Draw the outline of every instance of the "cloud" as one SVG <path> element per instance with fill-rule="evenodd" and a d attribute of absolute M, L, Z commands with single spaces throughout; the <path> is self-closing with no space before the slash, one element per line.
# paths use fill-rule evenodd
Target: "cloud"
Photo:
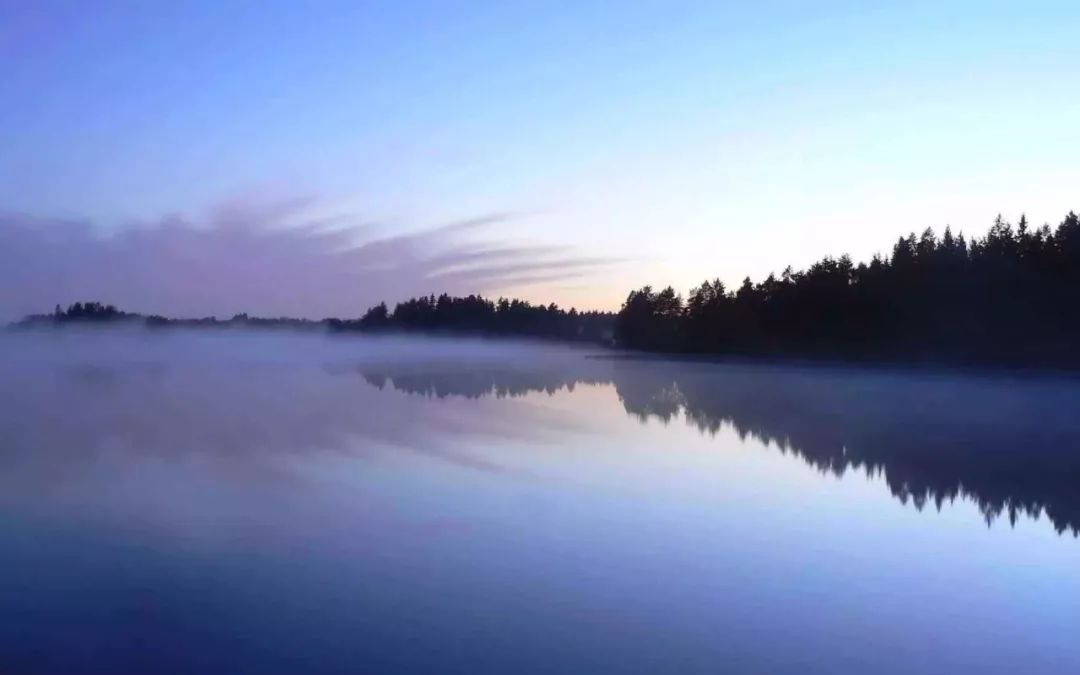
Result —
<path fill-rule="evenodd" d="M 133 311 L 191 317 L 246 312 L 258 316 L 355 317 L 372 304 L 428 293 L 496 293 L 503 288 L 589 276 L 613 260 L 578 256 L 564 247 L 501 242 L 491 238 L 495 227 L 516 217 L 511 214 L 491 214 L 404 234 L 380 235 L 376 226 L 349 218 L 316 218 L 308 215 L 314 203 L 301 199 L 268 204 L 232 202 L 214 209 L 200 222 L 175 215 L 104 232 L 86 220 L 66 220 L 20 215 L 0 215 L 0 319 L 9 320 L 80 300 L 100 300 Z"/>

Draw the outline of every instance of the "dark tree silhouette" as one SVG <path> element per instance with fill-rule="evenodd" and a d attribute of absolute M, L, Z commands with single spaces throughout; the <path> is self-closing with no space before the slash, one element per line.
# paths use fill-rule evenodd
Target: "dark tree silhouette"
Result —
<path fill-rule="evenodd" d="M 535 337 L 603 343 L 650 351 L 746 355 L 772 355 L 855 360 L 917 360 L 962 363 L 1080 367 L 1080 217 L 1070 212 L 1057 227 L 1032 228 L 1024 215 L 1015 228 L 1000 215 L 984 237 L 969 240 L 947 227 L 939 238 L 932 229 L 898 238 L 888 256 L 875 255 L 869 262 L 855 264 L 849 256 L 827 257 L 798 272 L 788 268 L 755 284 L 748 278 L 732 291 L 718 279 L 704 281 L 683 299 L 671 286 L 657 292 L 650 285 L 631 292 L 617 315 L 604 312 L 581 312 L 502 298 L 494 301 L 480 296 L 427 295 L 397 303 L 392 311 L 382 302 L 355 319 L 255 318 L 242 313 L 225 322 L 214 318 L 180 319 L 128 314 L 98 302 L 76 303 L 64 311 L 28 317 L 22 325 L 80 321 L 143 320 L 148 326 L 245 326 L 265 328 L 328 328 L 335 331 L 410 331 Z"/>
<path fill-rule="evenodd" d="M 61 311 L 60 306 L 57 305 L 52 316 L 55 321 L 62 322 L 69 322 L 110 321 L 127 317 L 126 313 L 120 311 L 112 304 L 105 305 L 92 301 L 90 302 L 76 302 L 68 307 L 67 311 Z"/>
<path fill-rule="evenodd" d="M 693 288 L 684 307 L 671 289 L 656 294 L 649 286 L 630 293 L 616 320 L 617 343 L 630 348 L 676 352 L 785 355 L 856 359 L 913 359 L 958 362 L 1040 365 L 1080 365 L 1080 229 L 1080 218 L 1070 212 L 1057 227 L 1031 228 L 1025 215 L 1015 228 L 999 215 L 985 237 L 970 242 L 947 227 L 940 239 L 932 229 L 899 238 L 888 257 L 875 256 L 869 263 L 854 264 L 849 256 L 827 257 L 799 273 L 789 269 L 756 284 L 747 279 L 732 293 L 717 279 Z"/>
<path fill-rule="evenodd" d="M 549 305 L 535 305 L 523 300 L 500 298 L 495 301 L 476 295 L 455 297 L 443 294 L 417 297 L 398 303 L 391 313 L 383 302 L 370 309 L 358 320 L 328 320 L 332 329 L 342 331 L 388 330 L 536 337 L 578 341 L 611 342 L 613 335 L 614 314 L 604 312 L 579 312 L 575 309 L 563 310 L 553 303 Z"/>
<path fill-rule="evenodd" d="M 382 302 L 367 311 L 360 320 L 361 325 L 372 328 L 377 328 L 389 325 L 389 312 L 386 303 Z"/>
<path fill-rule="evenodd" d="M 535 305 L 523 300 L 499 298 L 496 302 L 475 294 L 458 298 L 444 294 L 413 298 L 397 304 L 392 313 L 384 302 L 370 308 L 358 319 L 329 318 L 317 321 L 284 317 L 266 318 L 239 313 L 226 320 L 209 317 L 185 319 L 168 318 L 157 314 L 147 316 L 119 311 L 114 306 L 93 302 L 76 302 L 63 312 L 57 307 L 53 314 L 30 315 L 14 326 L 25 328 L 44 325 L 59 325 L 75 322 L 107 322 L 121 320 L 140 323 L 153 328 L 181 327 L 204 328 L 220 327 L 318 329 L 344 332 L 403 331 L 510 336 L 594 342 L 610 344 L 613 339 L 615 314 L 608 312 L 579 312 L 575 309 L 564 310 L 555 305 Z"/>

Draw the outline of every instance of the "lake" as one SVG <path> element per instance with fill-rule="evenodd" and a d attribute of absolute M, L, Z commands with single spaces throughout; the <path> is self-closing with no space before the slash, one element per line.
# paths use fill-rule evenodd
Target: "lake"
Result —
<path fill-rule="evenodd" d="M 1080 379 L 828 367 L 675 362 L 635 359 L 589 348 L 497 341 L 213 332 L 104 331 L 12 334 L 0 338 L 0 673 L 949 673 L 1080 673 Z"/>

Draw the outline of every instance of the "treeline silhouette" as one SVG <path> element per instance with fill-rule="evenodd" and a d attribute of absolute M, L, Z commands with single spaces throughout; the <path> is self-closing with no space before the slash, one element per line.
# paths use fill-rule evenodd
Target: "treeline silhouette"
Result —
<path fill-rule="evenodd" d="M 1069 379 L 968 376 L 941 376 L 874 370 L 766 365 L 698 365 L 620 358 L 580 362 L 564 368 L 549 365 L 533 369 L 464 368 L 370 365 L 360 371 L 370 385 L 427 397 L 514 397 L 529 393 L 571 391 L 578 385 L 612 384 L 626 412 L 643 421 L 655 419 L 668 423 L 682 419 L 709 436 L 730 428 L 742 439 L 752 438 L 782 453 L 791 454 L 822 473 L 839 476 L 855 471 L 881 478 L 894 498 L 921 511 L 968 498 L 975 503 L 988 525 L 1003 517 L 1013 524 L 1021 517 L 1046 517 L 1059 534 L 1080 535 L 1080 453 L 1080 422 L 1072 410 L 1080 385 Z"/>
<path fill-rule="evenodd" d="M 618 313 L 586 312 L 502 298 L 493 300 L 480 296 L 425 295 L 397 303 L 393 309 L 380 302 L 358 318 L 299 319 L 250 317 L 179 319 L 126 313 L 98 302 L 76 303 L 64 311 L 28 317 L 19 325 L 123 320 L 144 322 L 150 326 L 294 328 L 323 328 L 339 332 L 417 332 L 534 337 L 611 344 L 631 349 L 675 353 L 805 357 L 854 360 L 917 360 L 957 363 L 1080 367 L 1080 218 L 1071 211 L 1057 227 L 1032 228 L 1023 216 L 1015 227 L 999 216 L 985 236 L 969 240 L 947 228 L 939 238 L 932 229 L 899 238 L 889 255 L 855 265 L 849 256 L 827 257 L 798 273 L 789 268 L 756 284 L 747 277 L 738 289 L 730 290 L 718 279 L 704 282 L 683 299 L 671 286 L 659 291 L 647 286 L 630 293 Z"/>
<path fill-rule="evenodd" d="M 61 309 L 60 305 L 56 305 L 53 314 L 34 317 L 40 319 L 46 319 L 61 323 L 74 322 L 102 322 L 123 319 L 133 316 L 119 310 L 112 304 L 103 305 L 99 302 L 77 302 L 72 304 L 65 310 Z"/>
<path fill-rule="evenodd" d="M 52 325 L 124 323 L 157 327 L 217 327 L 240 326 L 264 328 L 289 327 L 296 328 L 307 328 L 324 326 L 326 322 L 284 317 L 272 318 L 250 317 L 245 313 L 237 314 L 229 319 L 219 319 L 213 316 L 197 318 L 168 318 L 157 314 L 147 315 L 119 310 L 113 304 L 104 304 L 96 301 L 74 302 L 64 310 L 57 304 L 52 314 L 33 314 L 12 325 L 17 328 L 28 328 Z"/>
<path fill-rule="evenodd" d="M 1080 221 L 1071 211 L 1054 230 L 1047 225 L 1033 229 L 1023 215 L 1015 228 L 999 216 L 985 236 L 969 240 L 947 228 L 939 238 L 932 229 L 898 239 L 889 257 L 876 256 L 868 263 L 854 264 L 849 256 L 827 257 L 802 271 L 787 270 L 755 284 L 747 277 L 738 289 L 729 289 L 718 279 L 701 283 L 685 300 L 671 287 L 657 291 L 648 286 L 630 293 L 617 316 L 616 335 L 619 344 L 636 349 L 671 352 L 779 355 L 858 359 L 910 359 L 1040 365 L 1080 364 Z"/>
<path fill-rule="evenodd" d="M 391 330 L 433 332 L 473 333 L 551 338 L 577 341 L 610 342 L 613 336 L 614 314 L 609 312 L 564 310 L 553 303 L 549 305 L 535 305 L 523 300 L 500 298 L 495 301 L 476 295 L 458 297 L 442 294 L 413 298 L 397 304 L 391 313 L 384 302 L 370 308 L 360 319 L 353 321 L 332 319 L 328 322 L 332 329 L 342 331 L 361 330 Z"/>
<path fill-rule="evenodd" d="M 336 332 L 414 332 L 510 336 L 607 343 L 613 340 L 615 314 L 610 312 L 566 310 L 554 304 L 536 305 L 524 300 L 502 298 L 491 300 L 478 295 L 459 297 L 442 294 L 414 298 L 398 303 L 391 312 L 384 302 L 372 307 L 357 319 L 328 318 L 320 320 L 254 317 L 242 312 L 224 320 L 215 317 L 189 318 L 170 318 L 155 314 L 150 316 L 120 311 L 115 306 L 94 302 L 76 302 L 63 311 L 58 304 L 52 314 L 31 315 L 14 325 L 19 328 L 76 323 L 100 323 L 118 321 L 143 324 L 149 327 L 227 327 L 325 329 Z"/>

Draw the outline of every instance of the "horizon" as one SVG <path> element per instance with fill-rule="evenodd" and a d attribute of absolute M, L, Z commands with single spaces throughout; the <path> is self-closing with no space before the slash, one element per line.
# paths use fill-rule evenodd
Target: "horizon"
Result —
<path fill-rule="evenodd" d="M 0 501 L 0 671 L 32 675 L 95 673 L 521 673 L 677 673 L 1080 674 L 1080 598 L 1080 282 L 1080 4 L 1074 0 L 857 0 L 478 2 L 355 0 L 0 0 L 0 478 L 6 480 Z"/>
<path fill-rule="evenodd" d="M 82 306 L 96 305 L 98 310 L 106 310 L 115 315 L 107 318 L 156 318 L 179 322 L 196 322 L 208 319 L 227 323 L 238 319 L 262 321 L 291 321 L 314 323 L 358 321 L 373 310 L 381 308 L 392 315 L 402 306 L 421 301 L 447 298 L 453 301 L 474 300 L 489 304 L 492 308 L 503 303 L 523 303 L 531 309 L 557 308 L 561 312 L 579 312 L 583 314 L 601 314 L 613 317 L 625 310 L 634 296 L 647 290 L 673 292 L 678 302 L 689 302 L 692 295 L 718 281 L 723 285 L 713 288 L 734 299 L 737 288 L 747 282 L 760 289 L 780 278 L 786 279 L 790 271 L 795 278 L 805 275 L 816 265 L 847 260 L 855 274 L 880 261 L 888 266 L 895 262 L 896 248 L 891 253 L 875 252 L 869 259 L 853 260 L 848 254 L 826 255 L 804 268 L 795 269 L 789 266 L 781 272 L 774 271 L 759 279 L 745 278 L 742 284 L 731 284 L 717 278 L 703 280 L 700 284 L 687 289 L 676 288 L 670 284 L 646 284 L 642 287 L 629 290 L 626 300 L 614 309 L 564 306 L 554 302 L 537 301 L 524 297 L 514 297 L 499 293 L 430 291 L 391 300 L 377 299 L 353 314 L 315 316 L 302 311 L 298 314 L 261 314 L 240 310 L 222 314 L 208 314 L 170 315 L 143 309 L 131 311 L 114 303 L 86 298 L 54 305 L 53 311 L 38 310 L 26 313 L 9 324 L 13 325 L 70 314 L 79 315 Z M 909 246 L 916 247 L 916 242 L 930 235 L 934 247 L 942 244 L 942 236 L 951 237 L 966 251 L 968 246 L 986 246 L 993 233 L 993 227 L 981 236 L 946 227 L 941 233 L 928 226 L 921 234 L 914 231 L 898 236 L 899 243 L 910 242 Z M 1007 236 L 1036 236 L 1034 241 L 1045 242 L 1044 235 L 1052 238 L 1071 222 L 1075 223 L 1078 214 L 1070 210 L 1057 228 L 1048 224 L 1034 225 L 1021 213 L 1019 228 L 999 214 L 994 221 L 1006 227 Z M 485 224 L 485 222 L 451 224 L 450 229 Z M 484 269 L 474 269 L 467 273 L 483 275 Z M 476 255 L 487 258 L 490 252 L 482 251 Z M 505 252 L 494 249 L 495 258 Z M 369 246 L 376 246 L 381 242 L 371 242 Z"/>
<path fill-rule="evenodd" d="M 493 6 L 449 9 L 423 3 L 406 7 L 328 3 L 299 12 L 286 3 L 146 7 L 118 2 L 89 5 L 0 3 L 0 52 L 10 64 L 0 94 L 14 103 L 0 111 L 0 251 L 0 316 L 6 319 L 93 298 L 135 311 L 178 315 L 351 316 L 380 301 L 392 303 L 423 293 L 502 295 L 586 310 L 615 311 L 633 288 L 670 285 L 683 292 L 716 276 L 729 285 L 847 253 L 858 262 L 888 251 L 897 236 L 931 227 L 982 236 L 997 215 L 1054 226 L 1075 204 L 1077 133 L 1080 8 L 1060 1 L 1029 4 L 921 3 L 894 9 L 834 1 L 810 11 L 790 2 L 674 9 L 658 2 L 618 8 L 602 2 L 570 10 Z"/>

